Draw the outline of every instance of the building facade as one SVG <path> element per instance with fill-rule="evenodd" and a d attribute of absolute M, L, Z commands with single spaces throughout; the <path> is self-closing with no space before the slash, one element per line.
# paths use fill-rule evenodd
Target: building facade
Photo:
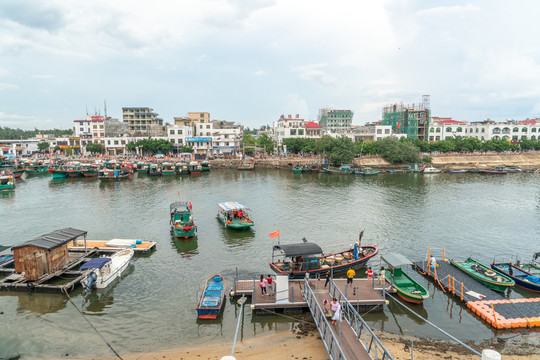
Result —
<path fill-rule="evenodd" d="M 123 122 L 128 124 L 129 130 L 136 136 L 142 136 L 153 137 L 166 136 L 162 118 L 157 117 L 159 114 L 154 112 L 153 108 L 145 107 L 122 107 L 122 114 Z"/>
<path fill-rule="evenodd" d="M 318 122 L 326 132 L 333 133 L 342 133 L 346 131 L 351 129 L 352 124 L 352 120 L 354 113 L 350 110 L 338 110 L 326 108 L 322 108 L 319 112 Z"/>
<path fill-rule="evenodd" d="M 417 105 L 414 104 L 406 106 L 402 104 L 394 104 L 383 108 L 383 114 L 382 125 L 391 126 L 393 134 L 406 134 L 408 138 L 413 139 L 427 140 L 429 131 L 430 121 L 430 110 L 425 101 L 424 103 Z"/>
<path fill-rule="evenodd" d="M 240 147 L 243 137 L 243 126 L 234 123 L 236 122 L 219 120 L 212 120 L 212 126 L 213 130 L 212 137 L 212 154 L 214 155 L 238 153 L 240 151 Z"/>

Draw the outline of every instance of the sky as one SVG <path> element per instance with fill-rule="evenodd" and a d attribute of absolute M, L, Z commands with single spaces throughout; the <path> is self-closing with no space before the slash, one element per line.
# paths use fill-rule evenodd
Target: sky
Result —
<path fill-rule="evenodd" d="M 540 116 L 540 31 L 537 16 L 540 12 L 540 2 L 489 0 L 480 1 L 346 0 L 85 0 L 0 0 L 0 125 L 25 129 L 71 128 L 74 121 L 99 112 L 103 116 L 106 101 L 107 115 L 121 119 L 122 107 L 151 107 L 166 123 L 189 112 L 207 111 L 215 119 L 233 121 L 252 128 L 269 125 L 283 114 L 316 121 L 320 108 L 350 109 L 354 112 L 353 125 L 381 120 L 383 107 L 394 103 L 419 104 L 425 94 L 430 95 L 432 115 L 466 121 L 522 119 Z"/>

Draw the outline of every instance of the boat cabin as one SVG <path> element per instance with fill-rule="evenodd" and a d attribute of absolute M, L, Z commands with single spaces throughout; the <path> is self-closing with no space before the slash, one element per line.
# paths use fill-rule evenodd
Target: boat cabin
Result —
<path fill-rule="evenodd" d="M 193 222 L 192 215 L 192 206 L 191 202 L 174 202 L 170 206 L 171 225 L 181 224 L 185 223 L 189 221 Z"/>
<path fill-rule="evenodd" d="M 35 281 L 45 274 L 53 273 L 68 264 L 68 243 L 75 240 L 81 236 L 86 240 L 87 231 L 70 228 L 65 228 L 43 235 L 17 246 L 12 247 L 15 261 L 15 271 L 20 274 L 24 272 L 26 280 Z"/>
<path fill-rule="evenodd" d="M 314 243 L 306 242 L 301 243 L 282 245 L 278 244 L 273 246 L 272 261 L 278 269 L 285 272 L 294 271 L 307 271 L 320 269 L 322 264 L 323 252 L 320 246 Z"/>

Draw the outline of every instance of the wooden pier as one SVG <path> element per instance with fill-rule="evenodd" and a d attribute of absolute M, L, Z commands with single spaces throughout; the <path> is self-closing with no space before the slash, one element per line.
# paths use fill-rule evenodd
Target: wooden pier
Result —
<path fill-rule="evenodd" d="M 107 246 L 108 241 L 104 240 L 87 240 L 83 241 L 79 240 L 68 244 L 68 250 L 71 252 L 83 252 L 95 249 L 99 250 L 99 252 L 108 253 L 112 253 L 128 248 L 134 250 L 135 254 L 145 254 L 150 252 L 156 248 L 156 242 L 144 241 L 138 244 L 134 247 L 125 247 Z"/>
<path fill-rule="evenodd" d="M 440 261 L 436 269 L 430 269 L 428 261 L 419 261 L 414 263 L 416 270 L 425 276 L 431 278 L 440 286 L 443 291 L 465 303 L 468 308 L 482 319 L 492 326 L 498 329 L 523 328 L 540 327 L 540 298 L 516 299 L 510 299 L 506 298 L 500 293 L 492 290 L 445 261 Z"/>

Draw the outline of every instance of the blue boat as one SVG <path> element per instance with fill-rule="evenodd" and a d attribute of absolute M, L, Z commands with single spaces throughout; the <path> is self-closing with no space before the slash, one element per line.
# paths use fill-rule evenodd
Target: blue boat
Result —
<path fill-rule="evenodd" d="M 517 285 L 528 290 L 535 292 L 540 292 L 540 277 L 524 270 L 519 267 L 508 262 L 504 263 L 492 263 L 491 268 L 496 271 L 500 272 L 514 280 Z"/>
<path fill-rule="evenodd" d="M 206 282 L 199 296 L 196 309 L 198 314 L 198 319 L 216 319 L 220 313 L 224 300 L 226 285 L 225 278 L 220 274 L 213 274 Z"/>
<path fill-rule="evenodd" d="M 13 260 L 14 257 L 13 254 L 7 254 L 1 255 L 0 253 L 0 265 L 3 265 Z"/>

